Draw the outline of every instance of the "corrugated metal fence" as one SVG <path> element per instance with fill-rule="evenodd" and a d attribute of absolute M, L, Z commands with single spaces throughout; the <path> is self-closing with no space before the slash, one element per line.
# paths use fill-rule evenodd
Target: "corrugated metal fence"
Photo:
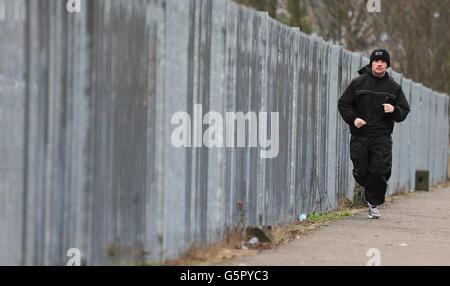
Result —
<path fill-rule="evenodd" d="M 243 222 L 247 225 L 292 224 L 299 213 L 324 212 L 335 208 L 342 197 L 353 198 L 354 183 L 349 155 L 349 130 L 337 112 L 337 100 L 358 69 L 369 61 L 361 56 L 276 22 L 266 15 L 224 0 L 101 0 L 81 1 L 81 13 L 67 13 L 65 1 L 53 0 L 28 1 L 20 0 L 0 0 L 0 32 L 0 254 L 0 264 L 52 265 L 65 264 L 67 248 L 79 248 L 85 264 L 93 265 L 144 260 L 160 262 L 177 257 L 192 245 L 201 247 L 222 239 L 230 228 Z M 448 96 L 434 92 L 393 72 L 394 79 L 401 84 L 411 106 L 411 113 L 406 121 L 396 126 L 393 136 L 393 164 L 388 194 L 414 188 L 415 169 L 430 169 L 431 185 L 447 178 Z M 208 124 L 195 128 L 210 110 L 225 118 L 227 112 L 255 112 L 259 132 L 272 139 L 272 148 L 280 147 L 275 158 L 261 158 L 261 141 L 255 147 L 217 148 L 174 148 L 170 137 L 178 125 L 172 123 L 172 116 L 182 110 L 191 116 L 193 129 L 192 140 L 206 132 Z M 278 126 L 275 118 L 259 112 L 278 112 Z M 12 12 L 24 6 L 23 13 Z"/>

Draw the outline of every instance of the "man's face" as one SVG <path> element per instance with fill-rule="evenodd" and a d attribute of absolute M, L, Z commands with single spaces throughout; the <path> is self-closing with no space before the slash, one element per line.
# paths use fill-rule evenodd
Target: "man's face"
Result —
<path fill-rule="evenodd" d="M 376 75 L 380 76 L 384 75 L 387 69 L 387 65 L 386 61 L 382 60 L 374 60 L 372 63 L 372 73 Z"/>

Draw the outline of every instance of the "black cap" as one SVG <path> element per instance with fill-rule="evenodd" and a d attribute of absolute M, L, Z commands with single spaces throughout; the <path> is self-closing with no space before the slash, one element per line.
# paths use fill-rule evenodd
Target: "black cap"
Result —
<path fill-rule="evenodd" d="M 370 66 L 372 66 L 372 62 L 375 60 L 382 60 L 386 61 L 388 69 L 390 66 L 390 56 L 388 52 L 384 49 L 376 49 L 371 53 L 370 60 Z"/>

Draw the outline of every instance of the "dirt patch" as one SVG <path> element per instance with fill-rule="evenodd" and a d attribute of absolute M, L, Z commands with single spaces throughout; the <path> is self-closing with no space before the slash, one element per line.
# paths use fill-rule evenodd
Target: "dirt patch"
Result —
<path fill-rule="evenodd" d="M 167 261 L 164 265 L 186 265 L 190 266 L 213 265 L 242 256 L 253 256 L 264 250 L 272 250 L 276 249 L 281 245 L 288 243 L 293 240 L 298 238 L 303 235 L 311 235 L 317 230 L 329 224 L 330 220 L 338 219 L 354 215 L 362 210 L 362 208 L 356 208 L 350 209 L 346 208 L 342 210 L 336 210 L 326 214 L 316 215 L 310 215 L 310 218 L 303 221 L 297 221 L 294 225 L 284 226 L 277 226 L 273 227 L 272 232 L 273 241 L 269 242 L 259 242 L 252 245 L 248 245 L 247 237 L 244 232 L 238 230 L 229 235 L 225 241 L 216 245 L 201 249 L 192 246 L 187 252 L 182 255 L 180 259 L 172 260 Z"/>
<path fill-rule="evenodd" d="M 266 244 L 261 243 L 250 248 L 246 244 L 244 231 L 238 230 L 234 230 L 229 233 L 221 243 L 204 248 L 200 248 L 193 246 L 178 259 L 174 260 L 169 260 L 163 265 L 172 266 L 179 265 L 198 266 L 208 264 L 229 260 L 240 256 L 249 255 L 256 255 L 258 251 L 256 250 Z"/>

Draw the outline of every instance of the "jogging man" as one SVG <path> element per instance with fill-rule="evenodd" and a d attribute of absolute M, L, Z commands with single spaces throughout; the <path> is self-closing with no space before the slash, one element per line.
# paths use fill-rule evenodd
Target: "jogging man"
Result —
<path fill-rule="evenodd" d="M 405 120 L 410 110 L 407 101 L 400 85 L 393 80 L 386 71 L 390 64 L 390 55 L 385 49 L 375 49 L 371 55 L 369 64 L 357 72 L 361 75 L 352 81 L 338 101 L 338 109 L 343 119 L 350 127 L 351 136 L 350 145 L 350 154 L 353 165 L 353 176 L 358 183 L 365 188 L 364 195 L 369 207 L 369 218 L 378 218 L 382 217 L 377 207 L 385 202 L 387 183 L 391 175 L 392 155 L 392 140 L 391 136 L 394 126 L 394 122 L 400 122 Z"/>

